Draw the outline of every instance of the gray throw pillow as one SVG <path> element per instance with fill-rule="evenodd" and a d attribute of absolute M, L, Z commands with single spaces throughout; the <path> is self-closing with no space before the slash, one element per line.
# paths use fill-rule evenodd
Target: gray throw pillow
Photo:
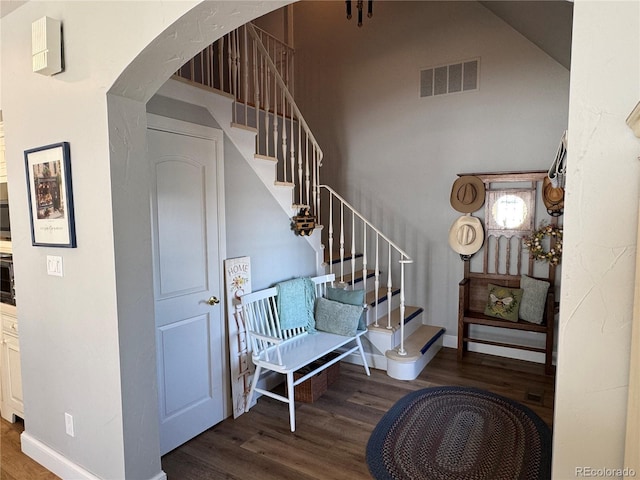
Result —
<path fill-rule="evenodd" d="M 337 302 L 321 297 L 316 299 L 315 316 L 315 326 L 318 331 L 323 331 L 345 336 L 354 336 L 357 331 L 358 322 L 362 312 L 362 306 L 358 306 Z"/>
<path fill-rule="evenodd" d="M 326 294 L 327 299 L 351 305 L 363 306 L 365 299 L 365 293 L 363 289 L 355 290 L 346 290 L 342 288 L 328 287 Z M 363 309 L 361 316 L 358 323 L 358 330 L 367 330 L 366 319 L 366 310 Z"/>
<path fill-rule="evenodd" d="M 541 324 L 543 320 L 545 306 L 546 302 L 547 292 L 550 286 L 549 282 L 544 281 L 532 278 L 526 275 L 522 275 L 521 278 L 520 286 L 523 291 L 519 315 L 522 320 L 537 324 Z"/>

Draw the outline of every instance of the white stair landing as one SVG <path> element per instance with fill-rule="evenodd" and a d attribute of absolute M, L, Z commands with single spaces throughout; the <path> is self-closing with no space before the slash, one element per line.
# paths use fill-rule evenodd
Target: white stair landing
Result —
<path fill-rule="evenodd" d="M 391 350 L 387 350 L 385 354 L 387 358 L 387 374 L 393 378 L 403 380 L 411 380 L 415 379 L 442 347 L 442 338 L 445 328 L 427 325 L 422 325 L 411 335 L 405 341 L 404 347 L 406 354 L 402 355 L 398 353 L 398 348 Z"/>

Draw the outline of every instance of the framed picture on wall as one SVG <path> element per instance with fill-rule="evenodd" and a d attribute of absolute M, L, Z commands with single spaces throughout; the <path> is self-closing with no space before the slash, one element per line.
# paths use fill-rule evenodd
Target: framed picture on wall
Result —
<path fill-rule="evenodd" d="M 24 153 L 31 224 L 32 244 L 36 246 L 46 246 L 75 248 L 76 244 L 70 161 L 70 147 L 68 141 L 27 150 Z"/>

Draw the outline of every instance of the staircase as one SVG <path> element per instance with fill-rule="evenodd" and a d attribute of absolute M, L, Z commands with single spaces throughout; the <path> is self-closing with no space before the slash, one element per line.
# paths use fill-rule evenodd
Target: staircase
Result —
<path fill-rule="evenodd" d="M 320 183 L 320 169 L 323 159 L 323 153 L 293 99 L 293 49 L 251 24 L 246 24 L 205 49 L 184 66 L 160 89 L 159 94 L 204 107 L 208 110 L 288 215 L 293 216 L 305 209 L 318 220 L 312 235 L 304 235 L 316 253 L 317 274 L 335 273 L 337 284 L 349 289 L 365 289 L 368 331 L 362 339 L 370 367 L 384 370 L 394 378 L 408 380 L 415 379 L 442 346 L 443 328 L 423 324 L 423 308 L 405 305 L 405 267 L 412 263 L 410 256 L 373 225 L 331 187 Z M 362 363 L 355 355 L 346 359 L 353 363 Z"/>

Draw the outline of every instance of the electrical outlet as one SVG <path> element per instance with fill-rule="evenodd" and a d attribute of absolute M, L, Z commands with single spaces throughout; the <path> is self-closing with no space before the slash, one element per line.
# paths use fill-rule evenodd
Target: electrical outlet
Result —
<path fill-rule="evenodd" d="M 68 436 L 74 437 L 75 435 L 74 430 L 74 426 L 73 417 L 70 413 L 65 413 L 65 429 Z"/>

